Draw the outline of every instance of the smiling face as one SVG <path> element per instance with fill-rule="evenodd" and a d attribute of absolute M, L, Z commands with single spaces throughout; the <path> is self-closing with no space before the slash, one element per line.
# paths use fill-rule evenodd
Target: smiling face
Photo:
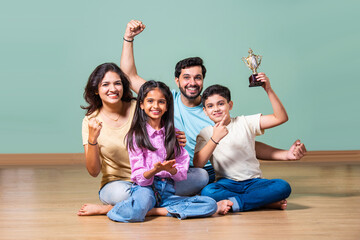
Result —
<path fill-rule="evenodd" d="M 149 91 L 144 99 L 140 104 L 140 108 L 145 111 L 145 112 L 148 117 L 150 125 L 152 125 L 150 122 L 155 122 L 159 124 L 160 124 L 162 115 L 167 111 L 167 102 L 165 97 L 161 90 L 158 88 L 154 88 L 153 90 Z"/>
<path fill-rule="evenodd" d="M 220 122 L 223 118 L 225 114 L 227 115 L 225 121 L 223 122 L 227 125 L 230 121 L 230 113 L 229 113 L 233 106 L 233 102 L 232 101 L 228 102 L 227 99 L 218 94 L 213 94 L 215 95 L 210 96 L 205 100 L 205 104 L 203 109 L 205 113 L 212 121 L 216 123 Z"/>
<path fill-rule="evenodd" d="M 180 91 L 185 98 L 192 100 L 198 98 L 203 88 L 203 77 L 202 70 L 201 66 L 193 66 L 182 69 L 179 78 L 175 78 L 176 83 L 179 87 Z"/>
<path fill-rule="evenodd" d="M 98 89 L 98 93 L 104 105 L 105 104 L 115 104 L 121 101 L 121 100 L 123 93 L 123 86 L 120 77 L 117 73 L 109 71 L 110 72 L 107 72 L 102 80 L 99 84 Z"/>

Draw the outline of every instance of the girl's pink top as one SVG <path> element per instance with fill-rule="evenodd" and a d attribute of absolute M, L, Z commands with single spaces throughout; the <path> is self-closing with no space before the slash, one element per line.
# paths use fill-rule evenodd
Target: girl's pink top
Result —
<path fill-rule="evenodd" d="M 146 179 L 143 174 L 147 171 L 153 169 L 153 165 L 158 162 L 164 162 L 166 158 L 166 150 L 164 145 L 165 137 L 165 129 L 164 127 L 159 130 L 154 130 L 148 123 L 146 125 L 147 130 L 151 144 L 158 150 L 154 151 L 151 151 L 147 149 L 142 149 L 137 146 L 135 140 L 135 136 L 133 139 L 134 150 L 128 149 L 130 162 L 131 166 L 131 180 L 137 184 L 141 186 L 147 186 L 153 184 L 154 177 Z M 181 151 L 179 155 L 175 158 L 176 162 L 175 168 L 177 169 L 177 173 L 173 175 L 166 171 L 162 171 L 154 175 L 162 178 L 170 178 L 175 181 L 182 181 L 187 179 L 187 173 L 189 166 L 189 156 L 186 150 L 181 146 Z"/>

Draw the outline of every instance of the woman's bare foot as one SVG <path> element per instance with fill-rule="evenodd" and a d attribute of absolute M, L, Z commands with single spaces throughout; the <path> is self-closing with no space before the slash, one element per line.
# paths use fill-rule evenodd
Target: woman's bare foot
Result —
<path fill-rule="evenodd" d="M 77 215 L 80 216 L 84 216 L 101 215 L 105 215 L 114 207 L 111 205 L 91 204 L 84 204 L 78 212 Z"/>
<path fill-rule="evenodd" d="M 287 200 L 285 199 L 283 200 L 269 204 L 264 206 L 264 208 L 269 208 L 276 209 L 285 210 L 287 207 Z"/>
<path fill-rule="evenodd" d="M 234 203 L 229 200 L 222 200 L 218 202 L 217 201 L 217 206 L 218 206 L 217 210 L 215 214 L 219 214 L 223 215 L 227 214 L 230 210 L 233 204 Z"/>

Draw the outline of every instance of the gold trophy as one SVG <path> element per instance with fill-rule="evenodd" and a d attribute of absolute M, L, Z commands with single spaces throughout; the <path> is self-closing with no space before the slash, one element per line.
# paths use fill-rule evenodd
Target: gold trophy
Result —
<path fill-rule="evenodd" d="M 257 55 L 253 54 L 253 52 L 251 48 L 250 48 L 248 52 L 249 53 L 248 57 L 242 57 L 243 62 L 251 69 L 253 73 L 249 78 L 249 83 L 250 83 L 249 87 L 263 86 L 263 82 L 257 80 L 256 77 L 258 75 L 257 73 L 257 69 L 260 65 L 262 58 L 262 56 Z"/>

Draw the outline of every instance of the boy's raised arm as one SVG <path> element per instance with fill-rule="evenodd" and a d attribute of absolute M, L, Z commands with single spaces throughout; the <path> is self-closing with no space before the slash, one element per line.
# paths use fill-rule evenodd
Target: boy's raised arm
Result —
<path fill-rule="evenodd" d="M 134 37 L 139 34 L 145 29 L 145 25 L 141 21 L 135 20 L 131 20 L 127 25 L 124 36 L 122 53 L 120 63 L 121 70 L 129 77 L 130 82 L 130 86 L 133 91 L 137 93 L 142 85 L 145 83 L 145 80 L 138 75 L 135 64 L 133 49 L 133 45 Z"/>
<path fill-rule="evenodd" d="M 266 115 L 262 115 L 260 119 L 260 128 L 262 129 L 266 129 L 274 127 L 279 125 L 287 121 L 288 120 L 288 116 L 286 111 L 280 100 L 275 93 L 271 87 L 269 80 L 265 73 L 259 73 L 257 77 L 257 80 L 264 82 L 263 86 L 262 86 L 268 95 L 270 101 L 273 109 L 273 114 Z"/>

